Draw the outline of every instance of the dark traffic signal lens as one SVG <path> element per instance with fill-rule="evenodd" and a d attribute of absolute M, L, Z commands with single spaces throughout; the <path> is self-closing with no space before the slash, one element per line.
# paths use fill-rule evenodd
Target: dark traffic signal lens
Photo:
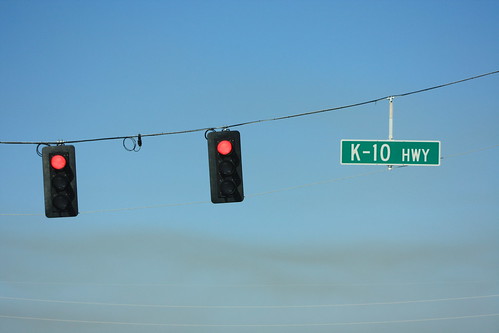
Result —
<path fill-rule="evenodd" d="M 224 180 L 220 185 L 220 191 L 224 196 L 228 196 L 233 194 L 237 188 L 235 183 L 231 180 Z"/>
<path fill-rule="evenodd" d="M 52 184 L 57 191 L 63 191 L 69 185 L 69 181 L 67 177 L 64 175 L 57 174 L 59 175 L 55 175 L 52 180 Z"/>
<path fill-rule="evenodd" d="M 224 161 L 220 163 L 219 168 L 220 172 L 222 176 L 229 176 L 233 174 L 235 170 L 235 166 L 233 162 L 232 164 L 232 161 Z"/>
<path fill-rule="evenodd" d="M 62 210 L 66 210 L 68 207 L 70 203 L 70 200 L 68 196 L 64 194 L 57 194 L 53 199 L 53 204 L 57 209 Z"/>

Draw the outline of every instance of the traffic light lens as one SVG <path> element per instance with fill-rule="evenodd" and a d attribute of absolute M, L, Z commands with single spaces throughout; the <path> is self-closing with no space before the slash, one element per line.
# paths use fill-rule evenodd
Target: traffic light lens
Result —
<path fill-rule="evenodd" d="M 225 155 L 227 155 L 231 153 L 232 151 L 232 144 L 231 142 L 227 140 L 222 140 L 224 141 L 220 141 L 217 146 L 217 150 L 220 154 Z"/>
<path fill-rule="evenodd" d="M 54 207 L 60 210 L 66 210 L 68 207 L 70 203 L 70 199 L 65 195 L 61 194 L 59 195 L 58 195 L 53 198 L 53 203 Z"/>
<path fill-rule="evenodd" d="M 227 196 L 233 195 L 236 189 L 237 188 L 235 183 L 231 180 L 224 180 L 220 185 L 220 191 L 222 195 Z"/>
<path fill-rule="evenodd" d="M 235 170 L 235 165 L 232 163 L 228 161 L 225 161 L 221 163 L 219 167 L 220 173 L 224 176 L 228 176 L 233 174 Z"/>
<path fill-rule="evenodd" d="M 53 186 L 57 189 L 55 190 L 61 191 L 65 190 L 68 185 L 69 185 L 69 181 L 67 177 L 62 175 L 57 175 L 53 178 L 52 182 Z"/>
<path fill-rule="evenodd" d="M 67 162 L 65 158 L 61 155 L 53 155 L 50 161 L 51 165 L 54 169 L 60 170 L 64 168 L 66 166 Z"/>

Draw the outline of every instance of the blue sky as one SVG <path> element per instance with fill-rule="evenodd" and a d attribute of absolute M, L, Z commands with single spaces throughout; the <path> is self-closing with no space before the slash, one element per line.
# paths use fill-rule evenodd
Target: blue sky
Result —
<path fill-rule="evenodd" d="M 41 159 L 36 153 L 36 145 L 1 145 L 0 254 L 0 327 L 7 332 L 246 332 L 470 332 L 496 332 L 499 327 L 499 221 L 498 136 L 499 74 L 393 100 L 395 140 L 441 140 L 443 161 L 439 167 L 408 167 L 389 170 L 384 166 L 340 166 L 340 139 L 388 139 L 388 101 L 309 116 L 237 127 L 241 134 L 245 196 L 243 203 L 214 205 L 210 203 L 207 145 L 203 132 L 147 137 L 139 153 L 124 150 L 121 140 L 75 143 L 80 214 L 77 218 L 47 219 L 44 215 Z M 73 140 L 179 131 L 235 124 L 342 106 L 429 87 L 499 70 L 499 3 L 491 1 L 272 1 L 0 1 L 0 141 L 40 141 Z"/>

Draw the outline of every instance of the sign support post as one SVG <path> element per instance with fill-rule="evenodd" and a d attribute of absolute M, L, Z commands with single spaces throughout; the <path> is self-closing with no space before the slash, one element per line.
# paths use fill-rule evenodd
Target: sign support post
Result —
<path fill-rule="evenodd" d="M 393 140 L 393 103 L 394 97 L 392 96 L 388 98 L 389 102 L 389 133 L 388 138 L 390 141 Z M 392 170 L 393 166 L 392 165 L 388 165 L 388 170 Z"/>
<path fill-rule="evenodd" d="M 394 97 L 393 96 L 388 98 L 389 100 L 389 134 L 388 138 L 389 140 L 393 140 L 393 101 Z"/>

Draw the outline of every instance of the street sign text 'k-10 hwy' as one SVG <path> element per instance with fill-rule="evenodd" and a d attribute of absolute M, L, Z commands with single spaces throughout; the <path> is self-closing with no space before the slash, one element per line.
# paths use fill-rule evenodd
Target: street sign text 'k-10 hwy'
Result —
<path fill-rule="evenodd" d="M 436 166 L 440 165 L 441 146 L 440 141 L 411 141 L 389 140 L 341 140 L 340 159 L 341 164 L 354 165 L 407 165 Z"/>

